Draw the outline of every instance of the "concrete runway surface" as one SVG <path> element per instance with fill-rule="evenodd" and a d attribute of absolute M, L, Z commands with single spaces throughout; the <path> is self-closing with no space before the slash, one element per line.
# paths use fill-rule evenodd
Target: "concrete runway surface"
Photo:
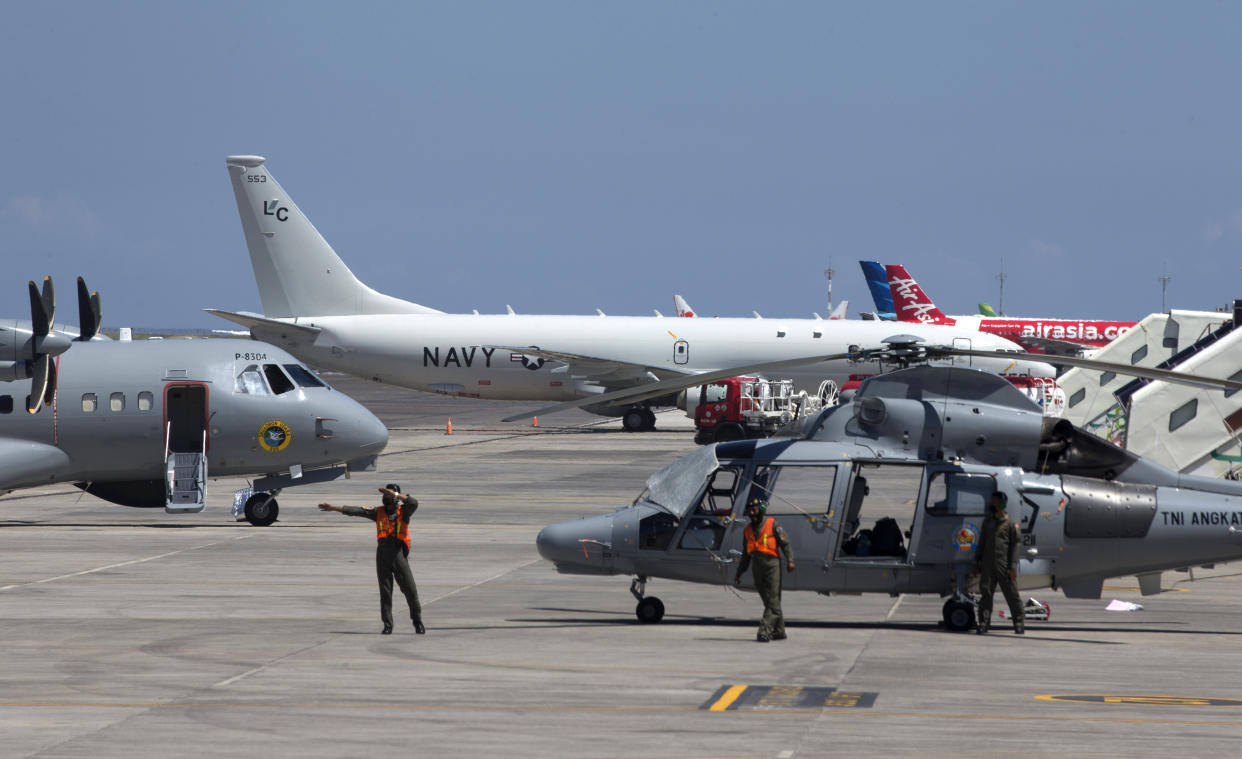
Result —
<path fill-rule="evenodd" d="M 603 512 L 635 498 L 649 473 L 693 448 L 689 423 L 679 412 L 662 412 L 657 432 L 626 434 L 618 423 L 576 412 L 541 419 L 539 428 L 497 421 L 518 405 L 445 399 L 330 375 L 331 383 L 364 401 L 389 424 L 393 437 L 376 473 L 284 491 L 279 523 L 262 529 L 231 521 L 231 494 L 244 480 L 213 480 L 206 512 L 180 516 L 110 505 L 65 485 L 17 492 L 0 501 L 0 757 L 264 756 L 647 757 L 1199 757 L 1235 755 L 1242 726 L 1241 592 L 1236 566 L 1164 575 L 1168 593 L 1142 598 L 1133 577 L 1108 582 L 1103 600 L 1071 601 L 1049 591 L 1052 619 L 1029 622 L 1025 637 L 998 630 L 987 637 L 942 631 L 938 597 L 830 597 L 788 592 L 783 598 L 790 640 L 761 645 L 753 641 L 761 605 L 755 595 L 653 579 L 647 588 L 668 606 L 663 624 L 640 626 L 626 578 L 559 575 L 534 551 L 535 534 L 547 523 Z M 394 603 L 396 634 L 381 637 L 374 574 L 374 531 L 370 522 L 316 511 L 316 503 L 375 505 L 378 485 L 397 482 L 420 499 L 412 556 L 428 633 L 415 637 L 399 593 Z M 1111 598 L 1142 602 L 1143 612 L 1105 612 Z"/>

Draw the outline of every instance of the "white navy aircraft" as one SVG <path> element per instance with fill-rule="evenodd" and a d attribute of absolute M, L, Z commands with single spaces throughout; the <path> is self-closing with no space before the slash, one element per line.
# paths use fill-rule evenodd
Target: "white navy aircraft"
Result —
<path fill-rule="evenodd" d="M 374 467 L 375 458 L 387 444 L 388 434 L 381 421 L 350 397 L 329 387 L 281 348 L 244 339 L 220 339 L 116 341 L 98 339 L 99 301 L 79 279 L 80 333 L 76 339 L 54 329 L 55 307 L 52 280 L 46 279 L 41 293 L 29 282 L 32 321 L 0 320 L 0 492 L 68 481 L 91 494 L 120 505 L 164 508 L 170 512 L 200 512 L 204 507 L 208 472 L 213 477 L 261 475 L 236 506 L 253 525 L 270 525 L 279 514 L 275 496 L 283 487 L 325 481 Z"/>
<path fill-rule="evenodd" d="M 263 157 L 239 155 L 226 158 L 264 313 L 207 310 L 250 329 L 251 337 L 278 345 L 311 364 L 427 392 L 483 399 L 550 402 L 622 418 L 626 430 L 649 429 L 655 424 L 650 406 L 675 404 L 676 392 L 640 399 L 654 382 L 680 379 L 685 387 L 695 375 L 737 367 L 781 363 L 781 377 L 794 379 L 798 389 L 814 393 L 824 379 L 842 383 L 853 373 L 876 373 L 878 366 L 838 358 L 824 362 L 820 357 L 844 354 L 855 348 L 879 347 L 895 333 L 892 323 L 813 319 L 745 318 L 686 319 L 593 315 L 450 314 L 377 292 L 358 280 L 268 171 Z M 981 332 L 949 326 L 909 324 L 900 328 L 929 344 L 990 351 L 1014 351 L 1013 358 L 945 358 L 946 363 L 987 368 L 1000 373 L 1055 377 L 1053 367 L 1024 359 L 1019 345 Z"/>

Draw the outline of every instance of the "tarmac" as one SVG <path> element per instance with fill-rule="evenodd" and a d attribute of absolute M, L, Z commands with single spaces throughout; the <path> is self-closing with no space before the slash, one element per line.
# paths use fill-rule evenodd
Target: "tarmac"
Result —
<path fill-rule="evenodd" d="M 677 412 L 660 413 L 657 432 L 624 433 L 618 423 L 576 411 L 539 419 L 539 427 L 499 422 L 520 406 L 430 396 L 340 377 L 327 378 L 380 414 L 392 431 L 378 471 L 283 492 L 277 524 L 259 529 L 231 518 L 232 493 L 244 480 L 213 480 L 205 512 L 186 516 L 110 505 L 64 485 L 21 491 L 0 499 L 0 757 L 270 756 L 583 757 L 1214 757 L 1235 755 L 1242 726 L 1239 569 L 1228 565 L 1164 575 L 1165 594 L 1141 597 L 1134 577 L 1110 580 L 1100 600 L 1069 600 L 1050 590 L 1036 596 L 1053 607 L 1049 621 L 1031 621 L 1020 638 L 998 623 L 986 637 L 943 630 L 939 597 L 784 595 L 788 641 L 755 643 L 759 598 L 726 588 L 653 580 L 647 586 L 668 608 L 660 625 L 638 625 L 627 578 L 560 575 L 535 552 L 535 535 L 545 524 L 604 512 L 634 500 L 650 473 L 694 448 L 689 421 Z M 397 593 L 395 634 L 380 636 L 371 523 L 316 510 L 317 502 L 373 506 L 388 481 L 419 497 L 412 556 L 428 634 L 416 637 Z M 1141 612 L 1106 612 L 1111 598 L 1141 603 Z"/>

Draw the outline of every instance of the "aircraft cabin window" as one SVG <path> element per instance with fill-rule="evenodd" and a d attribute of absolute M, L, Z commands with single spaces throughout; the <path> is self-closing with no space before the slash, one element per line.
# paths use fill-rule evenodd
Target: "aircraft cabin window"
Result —
<path fill-rule="evenodd" d="M 1069 399 L 1068 406 L 1072 408 L 1084 400 L 1086 393 L 1085 388 L 1080 388 L 1072 394 Z"/>
<path fill-rule="evenodd" d="M 731 468 L 722 468 L 713 473 L 689 521 L 678 545 L 681 549 L 718 550 L 727 531 L 730 516 L 732 512 L 734 495 L 738 481 L 738 470 Z"/>
<path fill-rule="evenodd" d="M 949 472 L 935 474 L 930 481 L 927 498 L 927 510 L 929 514 L 944 515 L 981 516 L 986 514 L 987 505 L 996 487 L 995 481 L 989 475 Z"/>
<path fill-rule="evenodd" d="M 325 383 L 303 366 L 296 364 L 284 364 L 284 368 L 297 384 L 302 387 L 326 387 Z"/>
<path fill-rule="evenodd" d="M 5 395 L 0 397 L 0 414 L 8 414 L 13 412 L 13 400 L 11 395 Z"/>
<path fill-rule="evenodd" d="M 124 410 L 125 406 L 125 397 L 124 393 L 118 392 L 110 393 L 110 410 L 113 412 L 119 412 Z"/>
<path fill-rule="evenodd" d="M 139 411 L 150 411 L 153 407 L 153 394 L 149 391 L 143 391 L 138 394 L 137 402 Z"/>
<path fill-rule="evenodd" d="M 93 413 L 97 407 L 97 397 L 95 393 L 86 393 L 82 395 L 81 403 L 82 411 L 85 413 Z"/>
<path fill-rule="evenodd" d="M 293 382 L 285 374 L 278 365 L 272 364 L 263 365 L 264 374 L 274 394 L 279 395 L 295 389 Z"/>
<path fill-rule="evenodd" d="M 1197 414 L 1197 399 L 1192 399 L 1179 407 L 1170 414 L 1168 426 L 1168 430 L 1172 432 L 1178 429 L 1194 419 Z"/>
<path fill-rule="evenodd" d="M 270 393 L 257 365 L 249 365 L 237 377 L 235 388 L 235 392 L 244 394 L 257 395 L 269 395 Z"/>
<path fill-rule="evenodd" d="M 757 472 L 752 490 L 748 498 L 763 497 L 765 489 L 768 503 L 767 514 L 772 516 L 791 515 L 811 516 L 822 515 L 828 512 L 837 470 L 837 466 L 778 466 Z"/>
<path fill-rule="evenodd" d="M 640 522 L 639 529 L 639 550 L 663 550 L 667 549 L 678 526 L 677 520 L 670 514 L 661 512 L 643 518 Z"/>
<path fill-rule="evenodd" d="M 906 540 L 913 525 L 923 477 L 923 467 L 915 465 L 878 463 L 855 464 L 855 476 L 851 484 L 842 531 L 843 538 L 836 556 L 904 561 L 906 557 Z"/>

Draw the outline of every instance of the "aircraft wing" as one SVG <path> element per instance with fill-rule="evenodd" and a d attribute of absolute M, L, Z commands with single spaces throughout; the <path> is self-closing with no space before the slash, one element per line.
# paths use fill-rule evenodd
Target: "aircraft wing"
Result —
<path fill-rule="evenodd" d="M 69 468 L 70 460 L 67 454 L 61 449 L 55 446 L 34 441 L 0 438 L 0 490 L 33 485 L 39 481 L 46 482 L 49 476 L 58 471 Z"/>
<path fill-rule="evenodd" d="M 565 363 L 569 374 L 609 387 L 629 387 L 651 383 L 655 380 L 689 376 L 693 372 L 671 369 L 666 366 L 652 366 L 601 357 L 551 350 L 527 346 L 489 345 L 484 347 Z"/>
<path fill-rule="evenodd" d="M 556 404 L 506 417 L 502 421 L 508 422 L 521 420 L 542 414 L 548 414 L 599 403 L 637 402 L 732 377 L 826 361 L 848 358 L 852 353 L 833 354 L 813 356 L 727 368 L 710 372 L 689 373 L 667 379 Z"/>
<path fill-rule="evenodd" d="M 1040 356 L 1039 359 L 1055 366 L 1072 366 L 1100 372 L 1110 371 L 1123 375 L 1168 382 L 1206 389 L 1242 390 L 1242 382 L 1230 379 L 1208 377 L 1163 369 L 1100 361 L 1073 356 L 1054 355 L 1052 356 Z M 1017 354 L 1010 352 L 988 351 L 968 349 L 938 349 L 933 347 L 927 350 L 929 357 L 936 354 L 996 358 L 1031 358 L 1030 354 Z"/>
<path fill-rule="evenodd" d="M 233 312 L 216 309 L 203 309 L 207 312 L 251 329 L 257 328 L 264 329 L 279 329 L 288 332 L 294 332 L 309 336 L 317 335 L 321 330 L 317 327 L 297 324 L 292 322 L 268 318 L 262 315 L 249 312 Z"/>

